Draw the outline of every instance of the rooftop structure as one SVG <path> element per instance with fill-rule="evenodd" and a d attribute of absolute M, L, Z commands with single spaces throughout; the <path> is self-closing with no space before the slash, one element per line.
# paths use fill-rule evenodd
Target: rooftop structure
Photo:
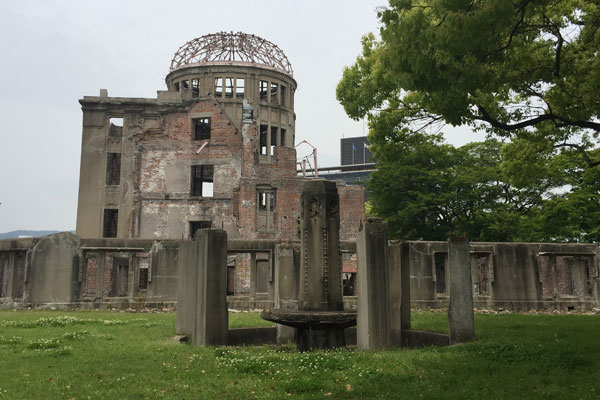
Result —
<path fill-rule="evenodd" d="M 206 35 L 189 41 L 178 49 L 171 62 L 170 71 L 192 66 L 205 65 L 236 65 L 257 66 L 271 68 L 293 76 L 292 66 L 285 54 L 279 47 L 269 41 L 254 35 L 245 34 L 241 32 L 235 33 L 218 32 L 220 33 Z"/>

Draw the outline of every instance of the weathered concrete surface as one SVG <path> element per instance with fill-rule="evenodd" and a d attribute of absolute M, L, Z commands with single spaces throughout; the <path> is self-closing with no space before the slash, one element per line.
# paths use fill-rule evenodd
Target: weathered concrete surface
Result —
<path fill-rule="evenodd" d="M 590 311 L 600 306 L 599 247 L 593 244 L 523 243 L 472 243 L 470 245 L 470 261 L 473 285 L 478 285 L 479 291 L 473 293 L 474 307 L 520 311 L 551 309 L 566 311 L 570 309 Z M 89 308 L 165 306 L 175 306 L 176 300 L 175 278 L 176 252 L 171 250 L 188 241 L 169 239 L 163 240 L 114 238 L 80 239 L 83 267 L 78 297 L 69 303 L 52 303 L 57 307 L 63 306 Z M 448 242 L 401 241 L 402 272 L 409 274 L 412 307 L 448 308 L 449 277 L 447 270 L 438 270 L 447 266 Z M 30 263 L 33 247 L 44 238 L 0 239 L 0 279 L 5 285 L 0 289 L 2 298 L 0 307 L 7 308 L 36 306 L 23 298 L 25 290 L 32 294 L 35 289 L 25 282 L 25 271 Z M 116 257 L 131 257 L 129 286 L 135 285 L 126 297 L 111 297 L 109 293 L 112 277 L 110 260 Z M 274 252 L 277 240 L 228 240 L 228 251 L 239 252 L 261 251 Z M 261 309 L 274 308 L 274 299 L 267 296 L 251 299 L 243 295 L 228 296 L 229 308 L 248 309 Z M 141 267 L 148 267 L 148 289 L 139 288 Z M 394 291 L 400 285 L 392 282 L 395 277 L 390 273 L 391 298 L 399 294 L 404 299 L 408 292 L 404 290 Z M 344 296 L 345 309 L 356 309 L 356 296 Z M 340 247 L 344 252 L 355 253 L 355 242 L 340 242 Z M 410 318 L 401 317 L 401 325 L 410 330 Z M 300 246 L 300 241 L 291 241 L 292 246 Z M 166 251 L 157 251 L 161 246 Z"/>
<path fill-rule="evenodd" d="M 176 335 L 191 336 L 194 330 L 194 323 L 196 315 L 193 299 L 194 299 L 197 282 L 197 244 L 192 241 L 184 241 L 179 246 L 177 264 L 178 271 L 176 329 Z"/>
<path fill-rule="evenodd" d="M 450 297 L 448 313 L 450 340 L 451 344 L 470 341 L 474 339 L 475 332 L 474 326 L 473 299 L 469 247 L 469 243 L 467 239 L 463 237 L 451 237 L 448 242 L 448 246 L 450 277 Z"/>
<path fill-rule="evenodd" d="M 299 299 L 299 309 L 306 311 L 343 311 L 341 279 L 341 260 L 339 248 L 339 232 L 340 228 L 339 207 L 339 198 L 335 182 L 320 179 L 305 182 L 301 197 L 302 213 L 301 232 L 302 236 L 301 261 L 301 275 Z"/>
<path fill-rule="evenodd" d="M 410 307 L 410 264 L 408 261 L 408 243 L 404 242 L 390 241 L 388 247 L 388 276 L 390 324 L 390 342 L 391 346 L 402 346 L 403 342 L 402 336 L 410 327 L 411 310 Z"/>
<path fill-rule="evenodd" d="M 297 300 L 298 296 L 300 276 L 299 263 L 299 256 L 298 252 L 294 250 L 294 246 L 290 244 L 280 244 L 275 249 L 275 271 L 274 275 L 275 289 L 275 309 L 290 309 L 295 310 L 299 307 Z M 283 344 L 294 343 L 296 340 L 296 329 L 292 327 L 279 324 L 277 324 L 277 344 Z"/>
<path fill-rule="evenodd" d="M 79 285 L 79 270 L 81 255 L 81 249 L 79 237 L 68 232 L 64 232 L 43 237 L 35 245 L 31 251 L 28 265 L 26 265 L 24 302 L 35 304 L 58 303 L 70 303 L 77 300 Z"/>
<path fill-rule="evenodd" d="M 358 289 L 357 326 L 357 347 L 362 350 L 375 349 L 386 349 L 390 347 L 391 327 L 389 301 L 390 303 L 389 279 L 387 223 L 379 219 L 368 219 L 359 230 L 357 245 L 358 269 L 357 275 Z"/>
<path fill-rule="evenodd" d="M 149 257 L 151 263 L 148 278 L 148 283 L 147 300 L 157 302 L 162 301 L 167 302 L 176 300 L 176 296 L 178 284 L 177 273 L 178 275 L 178 267 L 177 258 L 179 250 L 179 246 L 166 242 L 155 242 L 150 251 Z"/>
<path fill-rule="evenodd" d="M 199 346 L 206 346 L 227 344 L 228 336 L 228 317 L 226 297 L 226 254 L 227 236 L 224 231 L 212 229 L 198 230 L 194 242 L 190 247 L 187 243 L 182 250 L 179 265 L 180 270 L 179 279 L 183 281 L 179 285 L 178 302 L 179 306 L 177 320 L 177 333 L 190 335 L 192 344 Z"/>

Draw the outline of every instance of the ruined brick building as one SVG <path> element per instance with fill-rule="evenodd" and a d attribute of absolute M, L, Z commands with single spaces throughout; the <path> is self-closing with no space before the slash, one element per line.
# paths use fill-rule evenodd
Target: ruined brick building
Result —
<path fill-rule="evenodd" d="M 81 238 L 188 239 L 200 228 L 213 227 L 224 229 L 230 239 L 274 239 L 286 241 L 297 239 L 300 210 L 299 197 L 304 178 L 297 177 L 296 167 L 294 94 L 297 86 L 290 63 L 284 53 L 273 43 L 252 35 L 223 32 L 195 39 L 183 45 L 175 54 L 165 80 L 167 90 L 157 92 L 156 99 L 109 97 L 106 90 L 101 90 L 99 96 L 86 96 L 80 101 L 83 113 L 83 130 L 79 195 L 76 232 Z M 360 221 L 364 216 L 364 191 L 360 186 L 347 186 L 339 182 L 343 240 L 355 240 Z M 238 260 L 232 271 L 231 293 L 250 288 L 247 268 Z M 262 277 L 258 283 L 260 291 L 264 288 Z"/>

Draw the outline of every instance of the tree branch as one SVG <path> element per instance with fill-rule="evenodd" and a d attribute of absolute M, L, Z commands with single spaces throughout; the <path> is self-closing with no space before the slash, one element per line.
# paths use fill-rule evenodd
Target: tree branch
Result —
<path fill-rule="evenodd" d="M 575 144 L 563 142 L 563 143 L 552 146 L 555 148 L 568 147 L 576 149 L 581 155 L 588 166 L 589 167 L 594 167 L 600 165 L 600 161 L 592 161 L 588 154 L 583 146 Z"/>
<path fill-rule="evenodd" d="M 484 107 L 476 104 L 476 106 L 481 114 L 481 116 L 474 116 L 474 119 L 490 123 L 493 127 L 508 131 L 513 131 L 536 125 L 537 124 L 544 121 L 552 120 L 556 117 L 550 114 L 544 114 L 528 120 L 522 121 L 518 123 L 514 124 L 507 124 L 499 121 L 491 117 Z"/>

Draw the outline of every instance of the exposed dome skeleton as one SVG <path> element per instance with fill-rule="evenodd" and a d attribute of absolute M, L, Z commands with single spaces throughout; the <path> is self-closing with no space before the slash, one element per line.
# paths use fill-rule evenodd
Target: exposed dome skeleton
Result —
<path fill-rule="evenodd" d="M 206 35 L 189 41 L 178 49 L 171 62 L 170 71 L 196 64 L 229 63 L 239 63 L 266 66 L 293 76 L 293 72 L 291 64 L 286 56 L 278 46 L 260 37 L 240 32 L 236 33 L 219 32 L 219 33 Z"/>

